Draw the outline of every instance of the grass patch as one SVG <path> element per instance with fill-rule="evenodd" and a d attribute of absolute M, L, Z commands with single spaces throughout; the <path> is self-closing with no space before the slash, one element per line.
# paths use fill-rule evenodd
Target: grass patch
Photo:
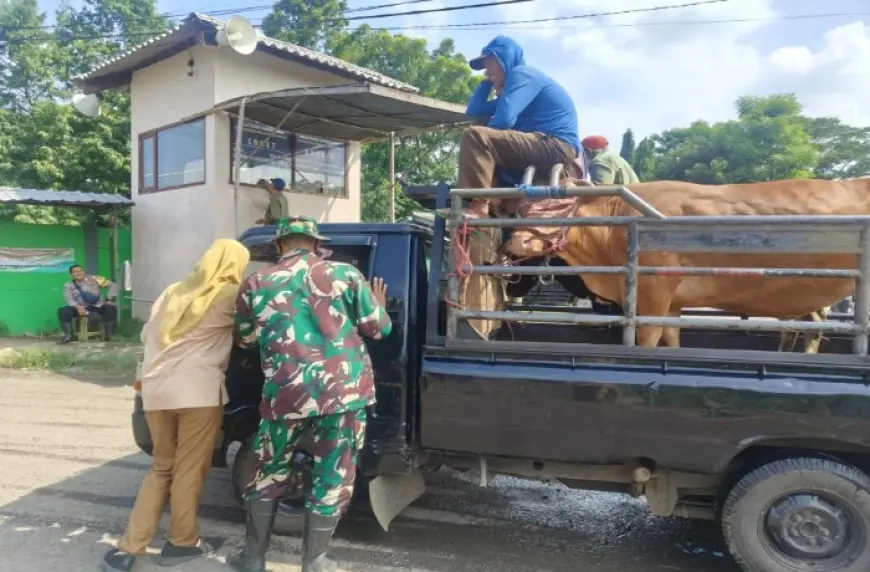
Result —
<path fill-rule="evenodd" d="M 33 349 L 11 350 L 0 354 L 0 368 L 36 370 L 42 370 L 62 373 L 67 372 L 91 372 L 112 375 L 134 375 L 138 361 L 135 355 L 122 353 L 98 355 L 81 355 L 72 351 L 57 349 L 43 349 Z"/>

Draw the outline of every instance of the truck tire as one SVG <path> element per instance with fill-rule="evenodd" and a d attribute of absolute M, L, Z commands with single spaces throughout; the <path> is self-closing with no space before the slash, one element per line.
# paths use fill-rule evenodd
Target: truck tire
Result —
<path fill-rule="evenodd" d="M 310 475 L 306 474 L 302 476 L 302 486 L 292 486 L 283 500 L 280 502 L 273 527 L 273 533 L 280 536 L 297 535 L 301 532 L 303 523 L 299 516 L 305 509 L 305 493 L 310 483 Z M 242 507 L 245 503 L 244 496 L 245 489 L 254 477 L 257 466 L 257 460 L 250 440 L 246 440 L 237 451 L 232 468 L 232 485 L 235 498 Z"/>
<path fill-rule="evenodd" d="M 757 468 L 742 478 L 729 493 L 723 505 L 721 518 L 724 538 L 733 557 L 745 572 L 865 572 L 870 570 L 870 477 L 856 468 L 833 460 L 801 457 L 775 461 Z"/>

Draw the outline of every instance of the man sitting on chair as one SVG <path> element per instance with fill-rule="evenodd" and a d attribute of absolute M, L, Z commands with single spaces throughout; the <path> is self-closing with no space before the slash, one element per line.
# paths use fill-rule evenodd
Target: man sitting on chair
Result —
<path fill-rule="evenodd" d="M 63 293 L 66 305 L 58 309 L 58 317 L 63 334 L 63 338 L 59 343 L 65 344 L 71 342 L 73 338 L 73 321 L 75 317 L 87 317 L 90 312 L 94 312 L 102 317 L 104 324 L 106 341 L 110 340 L 113 333 L 117 317 L 117 310 L 114 304 L 117 298 L 119 289 L 117 284 L 101 276 L 90 276 L 86 274 L 84 268 L 79 265 L 72 265 L 69 270 L 72 279 L 64 284 Z M 102 291 L 103 287 L 108 289 L 108 298 L 104 298 Z"/>

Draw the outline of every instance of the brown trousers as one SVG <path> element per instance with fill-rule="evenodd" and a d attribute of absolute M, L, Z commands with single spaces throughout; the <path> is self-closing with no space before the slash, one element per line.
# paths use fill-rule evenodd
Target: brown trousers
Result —
<path fill-rule="evenodd" d="M 528 165 L 540 170 L 546 170 L 547 177 L 551 167 L 559 163 L 565 164 L 566 170 L 577 157 L 577 151 L 567 142 L 539 133 L 529 133 L 507 130 L 500 130 L 475 125 L 465 130 L 460 142 L 458 188 L 487 188 L 497 185 L 496 169 L 511 172 L 522 173 Z"/>
<path fill-rule="evenodd" d="M 132 554 L 143 554 L 156 533 L 165 505 L 170 502 L 171 526 L 167 540 L 176 546 L 185 547 L 196 546 L 200 540 L 197 518 L 198 507 L 205 480 L 210 469 L 214 447 L 222 422 L 223 408 L 219 406 L 186 409 L 147 411 L 146 416 L 153 442 L 152 466 L 140 489 L 125 533 L 118 545 L 119 550 Z"/>
<path fill-rule="evenodd" d="M 562 163 L 570 174 L 577 153 L 571 145 L 558 139 L 538 133 L 528 133 L 475 126 L 465 130 L 460 145 L 458 188 L 490 188 L 498 185 L 496 170 L 521 173 L 528 166 L 537 167 L 536 180 L 547 180 L 551 166 Z M 466 309 L 490 311 L 504 309 L 505 295 L 501 280 L 495 277 L 475 274 L 464 279 L 460 289 L 460 306 Z M 500 228 L 480 228 L 469 236 L 468 254 L 473 265 L 492 264 L 497 260 L 497 250 L 502 241 Z M 467 323 L 476 335 L 486 339 L 502 326 L 499 320 L 469 319 Z M 486 217 L 488 213 L 488 205 L 483 201 L 473 201 L 469 214 Z M 469 337 L 460 326 L 459 337 Z M 510 212 L 511 207 L 504 200 L 502 206 Z"/>

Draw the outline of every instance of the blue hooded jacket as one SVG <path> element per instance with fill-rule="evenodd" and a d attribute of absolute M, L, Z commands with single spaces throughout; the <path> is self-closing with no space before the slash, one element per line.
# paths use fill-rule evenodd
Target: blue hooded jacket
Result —
<path fill-rule="evenodd" d="M 505 85 L 501 95 L 494 100 L 488 101 L 493 85 L 485 79 L 476 90 L 469 101 L 466 113 L 473 118 L 489 118 L 488 126 L 496 129 L 543 133 L 567 142 L 580 152 L 578 121 L 575 105 L 566 90 L 551 78 L 534 68 L 526 65 L 522 48 L 513 39 L 506 36 L 498 36 L 481 51 L 483 56 L 491 55 L 497 58 L 505 72 Z M 472 69 L 483 69 L 482 58 L 476 58 L 470 62 Z"/>

